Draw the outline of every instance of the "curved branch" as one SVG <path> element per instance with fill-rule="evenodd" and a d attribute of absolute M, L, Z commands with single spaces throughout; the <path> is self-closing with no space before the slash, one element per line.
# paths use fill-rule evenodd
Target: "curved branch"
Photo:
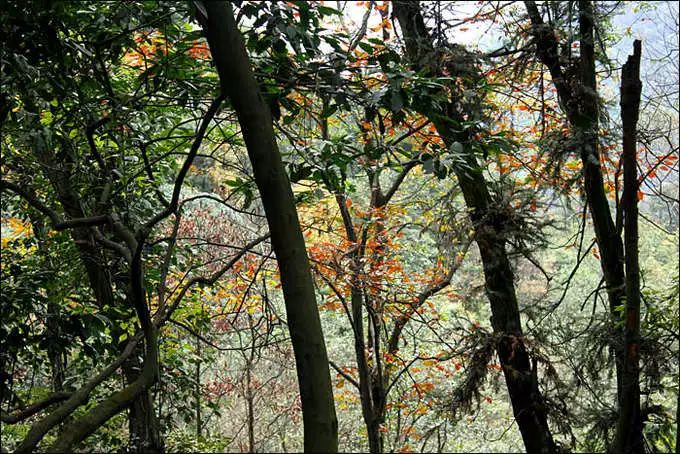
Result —
<path fill-rule="evenodd" d="M 10 413 L 2 411 L 0 414 L 0 420 L 6 424 L 16 424 L 32 416 L 46 408 L 54 404 L 67 399 L 73 394 L 69 392 L 56 392 L 49 395 L 42 400 L 28 406 L 22 409 L 16 410 Z"/>
<path fill-rule="evenodd" d="M 71 395 L 67 400 L 54 411 L 32 426 L 25 438 L 15 451 L 15 453 L 29 453 L 34 451 L 37 445 L 50 430 L 62 422 L 80 406 L 88 402 L 89 396 L 93 389 L 113 374 L 126 359 L 131 356 L 134 351 L 137 344 L 141 338 L 141 334 L 132 338 L 123 351 L 116 359 L 82 387 Z"/>
<path fill-rule="evenodd" d="M 162 307 L 159 308 L 154 317 L 154 323 L 157 327 L 168 320 L 183 298 L 188 290 L 194 285 L 200 283 L 200 284 L 209 285 L 213 284 L 230 269 L 251 249 L 260 243 L 268 239 L 270 235 L 269 233 L 257 238 L 243 247 L 241 251 L 219 270 L 209 277 L 198 276 L 193 278 L 189 281 L 185 285 L 174 299 L 172 304 L 166 310 L 166 305 L 161 301 Z"/>
<path fill-rule="evenodd" d="M 388 342 L 388 353 L 395 354 L 398 350 L 398 344 L 401 333 L 413 314 L 432 296 L 449 286 L 453 277 L 459 268 L 473 240 L 469 239 L 465 244 L 457 257 L 455 262 L 445 277 L 440 281 L 430 285 L 418 294 L 417 301 L 411 307 L 408 313 L 401 315 L 396 321 Z"/>
<path fill-rule="evenodd" d="M 158 374 L 158 355 L 157 332 L 153 324 L 149 324 L 145 330 L 146 358 L 142 370 L 138 379 L 120 391 L 114 394 L 93 408 L 84 415 L 67 425 L 53 444 L 49 447 L 48 452 L 62 453 L 72 451 L 74 446 L 91 434 L 112 417 L 129 406 L 132 401 L 154 384 Z"/>
<path fill-rule="evenodd" d="M 41 201 L 36 195 L 16 184 L 6 180 L 0 180 L 0 190 L 9 190 L 22 198 L 33 207 L 44 214 L 49 218 L 54 229 L 60 231 L 71 228 L 86 227 L 108 224 L 111 220 L 108 215 L 103 215 L 65 220 L 54 210 Z"/>

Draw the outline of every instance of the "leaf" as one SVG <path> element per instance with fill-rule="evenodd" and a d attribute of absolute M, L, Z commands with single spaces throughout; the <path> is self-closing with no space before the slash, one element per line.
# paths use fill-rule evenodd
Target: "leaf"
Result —
<path fill-rule="evenodd" d="M 364 42 L 360 42 L 358 45 L 361 49 L 368 53 L 369 55 L 373 53 L 373 47 L 369 44 Z"/>
<path fill-rule="evenodd" d="M 322 16 L 331 15 L 341 15 L 341 12 L 338 10 L 330 7 L 324 6 L 319 6 L 318 5 L 317 10 Z"/>
<path fill-rule="evenodd" d="M 53 121 L 53 116 L 51 112 L 49 111 L 44 111 L 40 113 L 40 123 L 44 126 L 49 126 Z"/>

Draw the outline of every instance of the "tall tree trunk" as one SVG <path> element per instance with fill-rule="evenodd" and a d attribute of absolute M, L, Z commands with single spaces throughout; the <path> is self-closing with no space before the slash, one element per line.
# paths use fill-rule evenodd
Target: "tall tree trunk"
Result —
<path fill-rule="evenodd" d="M 623 247 L 620 235 L 613 220 L 605 191 L 598 147 L 599 123 L 599 103 L 597 91 L 594 44 L 594 10 L 592 1 L 583 1 L 579 2 L 579 16 L 581 63 L 580 95 L 577 99 L 578 108 L 571 114 L 571 121 L 581 142 L 581 157 L 586 196 L 589 203 L 601 259 L 601 267 L 606 281 L 612 323 L 611 328 L 611 335 L 616 365 L 618 395 L 620 400 L 622 387 L 623 353 L 621 340 L 622 336 L 617 309 L 623 302 L 625 295 L 625 279 Z"/>
<path fill-rule="evenodd" d="M 536 376 L 537 371 L 531 365 L 530 358 L 523 337 L 517 298 L 515 292 L 513 274 L 505 248 L 505 240 L 501 231 L 502 224 L 493 214 L 490 195 L 479 165 L 468 147 L 464 155 L 466 168 L 456 167 L 455 172 L 466 203 L 471 210 L 471 219 L 475 227 L 475 239 L 480 252 L 484 270 L 486 293 L 491 306 L 493 331 L 497 338 L 496 350 L 500 359 L 515 417 L 527 451 L 533 453 L 554 453 L 556 449 L 548 424 L 546 410 Z M 394 1 L 394 11 L 402 30 L 408 57 L 417 71 L 425 71 L 431 76 L 439 75 L 432 69 L 438 66 L 435 50 L 421 14 L 418 2 Z M 462 121 L 463 112 L 457 112 L 456 107 L 451 105 L 447 107 L 448 118 L 437 112 L 424 109 L 421 113 L 432 121 L 449 150 L 457 142 L 465 144 L 467 139 L 451 127 L 451 117 Z"/>
<path fill-rule="evenodd" d="M 623 128 L 623 154 L 624 188 L 622 203 L 624 215 L 624 234 L 626 285 L 626 296 L 624 338 L 624 357 L 619 410 L 616 439 L 616 452 L 625 453 L 643 453 L 644 449 L 643 427 L 640 410 L 639 360 L 640 312 L 640 286 L 638 252 L 638 190 L 636 133 L 642 84 L 639 78 L 641 51 L 641 42 L 637 39 L 634 43 L 634 54 L 629 57 L 622 70 L 621 89 L 621 113 Z"/>
<path fill-rule="evenodd" d="M 271 113 L 263 99 L 252 71 L 246 49 L 229 4 L 225 2 L 204 2 L 198 4 L 198 15 L 207 37 L 220 80 L 222 93 L 229 97 L 238 117 L 271 233 L 271 239 L 279 267 L 289 327 L 296 363 L 303 415 L 305 451 L 337 452 L 337 425 L 328 360 L 309 263 L 289 180 L 282 162 L 273 130 Z"/>
<path fill-rule="evenodd" d="M 555 33 L 551 26 L 544 23 L 535 2 L 526 0 L 525 5 L 533 26 L 532 32 L 536 45 L 538 57 L 549 70 L 556 88 L 560 103 L 569 123 L 572 127 L 574 136 L 578 139 L 583 170 L 584 190 L 592 218 L 597 242 L 600 252 L 600 262 L 607 290 L 611 322 L 610 327 L 610 347 L 614 354 L 617 380 L 617 396 L 621 397 L 621 377 L 623 366 L 622 332 L 617 309 L 622 305 L 625 295 L 625 279 L 623 245 L 611 213 L 605 190 L 598 147 L 599 121 L 599 103 L 597 90 L 594 45 L 594 9 L 591 1 L 579 1 L 580 70 L 573 78 L 566 75 L 561 65 L 558 52 L 559 46 Z"/>
<path fill-rule="evenodd" d="M 382 393 L 382 379 L 375 369 L 375 365 L 371 368 L 367 356 L 367 344 L 375 349 L 376 342 L 379 342 L 380 333 L 373 329 L 372 314 L 367 306 L 367 327 L 365 331 L 363 309 L 366 303 L 361 278 L 366 261 L 365 248 L 368 238 L 368 230 L 363 231 L 361 238 L 357 237 L 353 222 L 347 206 L 347 195 L 339 191 L 335 197 L 342 218 L 345 231 L 348 240 L 355 245 L 349 255 L 351 262 L 350 296 L 352 329 L 354 337 L 354 348 L 358 374 L 358 386 L 363 418 L 366 428 L 370 454 L 383 452 L 383 439 L 380 427 L 383 412 L 380 397 Z"/>

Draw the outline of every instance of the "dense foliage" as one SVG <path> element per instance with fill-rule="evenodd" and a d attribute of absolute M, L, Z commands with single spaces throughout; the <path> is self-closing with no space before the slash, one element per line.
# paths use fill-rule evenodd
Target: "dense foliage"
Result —
<path fill-rule="evenodd" d="M 279 452 L 310 450 L 360 452 L 524 451 L 677 452 L 679 407 L 678 154 L 678 6 L 672 2 L 510 2 L 320 1 L 234 2 L 6 0 L 0 7 L 2 84 L 0 88 L 2 272 L 0 307 L 0 378 L 1 444 L 4 451 Z"/>

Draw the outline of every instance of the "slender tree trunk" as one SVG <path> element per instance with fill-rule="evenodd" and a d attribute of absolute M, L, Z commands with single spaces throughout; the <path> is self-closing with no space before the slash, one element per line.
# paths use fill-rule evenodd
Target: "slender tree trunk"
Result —
<path fill-rule="evenodd" d="M 196 429 L 196 433 L 197 441 L 199 441 L 202 435 L 202 428 L 201 405 L 201 348 L 200 339 L 197 337 L 195 338 L 196 344 L 197 356 L 198 360 L 196 364 L 194 382 L 195 380 L 195 409 Z"/>
<path fill-rule="evenodd" d="M 54 302 L 54 295 L 47 294 L 46 333 L 49 339 L 47 347 L 47 354 L 51 368 L 52 378 L 52 388 L 54 392 L 59 392 L 63 391 L 63 384 L 65 379 L 66 359 L 61 339 L 61 333 L 60 310 L 59 305 Z M 34 234 L 38 244 L 38 250 L 44 261 L 47 268 L 51 270 L 55 268 L 49 253 L 48 247 L 46 243 L 47 239 L 47 229 L 41 215 L 36 212 L 31 212 L 29 215 Z"/>
<path fill-rule="evenodd" d="M 251 370 L 252 364 L 252 355 L 249 361 L 247 359 L 246 368 L 246 391 L 245 389 L 247 420 L 248 434 L 249 452 L 255 452 L 255 430 L 254 407 L 254 398 L 252 390 L 252 374 Z"/>
<path fill-rule="evenodd" d="M 578 108 L 571 112 L 570 119 L 581 142 L 581 157 L 586 197 L 588 201 L 601 257 L 600 261 L 607 288 L 611 320 L 611 342 L 615 357 L 617 378 L 617 390 L 620 401 L 622 387 L 623 353 L 621 340 L 623 336 L 617 310 L 623 303 L 625 295 L 625 277 L 623 247 L 620 235 L 613 220 L 605 191 L 598 147 L 599 125 L 599 103 L 597 91 L 594 44 L 594 10 L 592 1 L 579 1 L 579 24 L 581 40 L 581 92 L 577 99 Z"/>
<path fill-rule="evenodd" d="M 369 365 L 367 355 L 367 344 L 374 347 L 378 335 L 372 327 L 371 314 L 367 316 L 368 324 L 365 332 L 363 308 L 365 303 L 361 276 L 365 262 L 365 248 L 368 232 L 365 230 L 361 238 L 357 237 L 351 217 L 346 205 L 347 199 L 345 193 L 338 193 L 335 198 L 342 217 L 346 235 L 349 241 L 355 245 L 350 255 L 351 263 L 350 299 L 353 327 L 355 358 L 357 363 L 359 394 L 364 422 L 366 428 L 370 454 L 382 453 L 383 447 L 383 441 L 380 429 L 380 409 L 376 398 L 379 391 L 381 377 L 374 373 Z"/>
<path fill-rule="evenodd" d="M 471 209 L 471 219 L 476 229 L 475 238 L 480 251 L 485 277 L 485 289 L 491 306 L 493 331 L 497 339 L 496 350 L 499 356 L 515 417 L 527 451 L 533 453 L 554 453 L 556 449 L 548 424 L 546 410 L 536 377 L 536 370 L 532 368 L 522 332 L 517 298 L 515 292 L 513 274 L 505 248 L 501 222 L 493 217 L 492 201 L 480 168 L 473 154 L 468 151 L 465 155 L 466 167 L 454 169 L 467 206 Z M 416 70 L 428 72 L 432 76 L 437 76 L 436 69 L 439 63 L 435 60 L 436 54 L 417 2 L 394 1 L 394 11 L 401 27 L 408 57 Z M 467 138 L 451 128 L 451 117 L 462 119 L 462 112 L 457 112 L 455 106 L 451 105 L 447 107 L 448 115 L 424 109 L 421 113 L 432 121 L 449 150 L 457 142 L 465 145 Z"/>
<path fill-rule="evenodd" d="M 640 287 L 638 249 L 638 200 L 637 195 L 639 188 L 637 172 L 637 149 L 636 133 L 642 84 L 639 78 L 641 51 L 641 42 L 637 39 L 634 43 L 634 54 L 629 57 L 622 70 L 621 93 L 621 112 L 623 128 L 623 154 L 624 188 L 623 196 L 625 260 L 626 278 L 626 296 L 624 338 L 624 356 L 619 413 L 616 438 L 616 453 L 643 453 L 644 449 L 643 427 L 640 410 L 639 358 L 640 314 Z"/>
<path fill-rule="evenodd" d="M 364 337 L 363 304 L 363 296 L 358 276 L 360 266 L 359 261 L 360 257 L 357 254 L 353 259 L 353 275 L 351 286 L 351 304 L 352 316 L 354 324 L 354 342 L 355 354 L 357 361 L 357 367 L 359 378 L 359 391 L 363 417 L 367 430 L 367 436 L 369 444 L 369 451 L 373 454 L 378 453 L 382 451 L 379 424 L 376 427 L 376 412 L 373 404 L 371 371 L 366 356 L 366 347 Z"/>
<path fill-rule="evenodd" d="M 224 2 L 204 2 L 199 4 L 198 15 L 207 37 L 220 80 L 222 93 L 228 96 L 238 117 L 271 233 L 271 239 L 279 267 L 289 327 L 296 363 L 303 415 L 305 451 L 337 452 L 337 424 L 327 355 L 309 263 L 290 184 L 278 150 L 269 109 L 263 99 L 251 68 L 244 42 L 235 22 L 230 5 Z"/>
<path fill-rule="evenodd" d="M 52 387 L 54 392 L 60 392 L 64 390 L 63 385 L 65 379 L 66 359 L 63 350 L 59 348 L 60 336 L 59 309 L 57 305 L 53 302 L 49 302 L 47 306 L 47 321 L 46 326 L 48 335 L 52 339 L 47 348 L 47 352 L 51 367 L 52 373 Z"/>

